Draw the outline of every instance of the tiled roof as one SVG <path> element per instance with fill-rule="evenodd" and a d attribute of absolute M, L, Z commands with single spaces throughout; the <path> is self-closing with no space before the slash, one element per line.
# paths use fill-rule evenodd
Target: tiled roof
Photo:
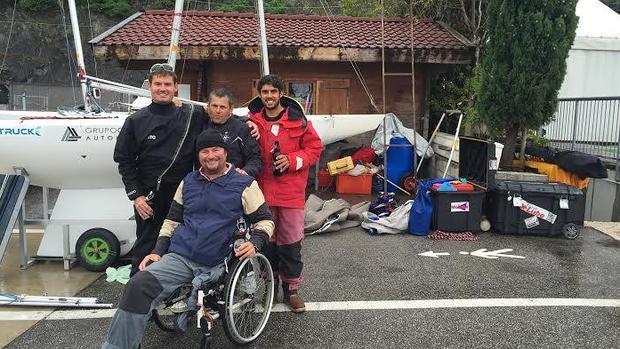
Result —
<path fill-rule="evenodd" d="M 376 18 L 307 16 L 297 15 L 266 15 L 267 38 L 269 46 L 292 47 L 322 47 L 381 48 L 381 20 Z M 258 29 L 256 15 L 249 13 L 226 13 L 197 11 L 184 13 L 180 39 L 181 45 L 210 46 L 257 46 Z M 138 15 L 90 41 L 100 46 L 117 45 L 133 45 L 156 46 L 169 45 L 173 15 L 173 11 L 153 10 Z M 421 49 L 466 49 L 467 44 L 441 24 L 431 20 L 421 20 L 416 23 L 414 39 L 415 47 Z M 402 18 L 385 19 L 385 48 L 410 48 L 410 20 Z"/>

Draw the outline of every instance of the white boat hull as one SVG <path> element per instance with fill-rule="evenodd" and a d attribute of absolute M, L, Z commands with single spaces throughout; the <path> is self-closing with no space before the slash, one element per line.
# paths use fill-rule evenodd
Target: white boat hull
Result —
<path fill-rule="evenodd" d="M 127 114 L 121 113 L 99 115 L 95 118 L 72 118 L 49 112 L 0 112 L 0 173 L 13 174 L 16 167 L 25 169 L 28 173 L 32 184 L 36 185 L 62 189 L 37 253 L 41 257 L 63 257 L 62 224 L 70 224 L 70 250 L 74 252 L 75 244 L 82 233 L 93 228 L 103 228 L 113 232 L 121 244 L 121 255 L 127 253 L 135 240 L 135 224 L 131 202 L 127 200 L 116 164 L 113 160 L 113 152 L 116 140 Z M 383 119 L 383 115 L 312 115 L 308 117 L 325 145 L 375 129 Z"/>
<path fill-rule="evenodd" d="M 116 140 L 127 114 L 122 113 L 106 114 L 93 118 L 67 118 L 56 113 L 28 112 L 1 112 L 0 117 L 0 173 L 9 174 L 14 173 L 13 167 L 25 168 L 30 176 L 31 183 L 35 185 L 64 189 L 85 189 L 116 188 L 123 187 L 116 165 L 113 160 L 113 151 Z M 383 115 L 312 115 L 308 116 L 325 145 L 375 129 L 382 120 Z"/>

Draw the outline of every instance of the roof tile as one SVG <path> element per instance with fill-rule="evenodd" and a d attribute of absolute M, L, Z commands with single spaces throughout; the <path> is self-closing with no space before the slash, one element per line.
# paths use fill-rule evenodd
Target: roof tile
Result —
<path fill-rule="evenodd" d="M 313 47 L 381 48 L 381 20 L 374 18 L 301 16 L 303 15 L 266 15 L 267 40 L 270 46 Z M 184 12 L 180 41 L 182 45 L 200 45 L 237 46 L 257 46 L 258 38 L 257 20 L 255 15 L 250 13 L 224 13 L 200 11 Z M 123 44 L 164 46 L 169 44 L 173 15 L 173 11 L 154 10 L 145 12 L 95 43 L 102 46 Z M 433 49 L 464 49 L 468 46 L 440 24 L 430 20 L 420 20 L 415 27 L 414 42 L 416 48 Z M 384 19 L 385 41 L 385 48 L 409 48 L 411 44 L 410 34 L 411 30 L 410 21 L 405 18 Z"/>

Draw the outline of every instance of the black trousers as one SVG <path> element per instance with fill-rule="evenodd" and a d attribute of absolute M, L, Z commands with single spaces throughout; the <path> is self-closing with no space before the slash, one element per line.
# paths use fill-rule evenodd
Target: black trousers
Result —
<path fill-rule="evenodd" d="M 131 275 L 135 274 L 138 270 L 139 265 L 146 255 L 150 254 L 155 246 L 162 224 L 168 213 L 173 197 L 179 184 L 173 183 L 162 183 L 151 204 L 153 211 L 153 216 L 145 220 L 142 219 L 134 207 L 134 211 L 136 223 L 136 240 L 130 252 L 132 263 Z"/>

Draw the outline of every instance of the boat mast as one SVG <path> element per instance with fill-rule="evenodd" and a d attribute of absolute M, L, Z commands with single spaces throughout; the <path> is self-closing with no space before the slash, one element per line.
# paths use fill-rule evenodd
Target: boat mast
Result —
<path fill-rule="evenodd" d="M 176 0 L 175 5 L 173 21 L 169 52 L 168 63 L 170 65 L 175 69 L 175 66 L 177 57 L 177 53 L 180 52 L 179 46 L 179 42 L 181 30 L 181 25 L 183 13 L 184 0 Z"/>
<path fill-rule="evenodd" d="M 265 17 L 263 5 L 263 0 L 257 0 L 257 6 L 259 21 L 259 28 L 260 38 L 259 43 L 261 51 L 261 68 L 263 76 L 270 74 L 269 65 L 269 60 L 268 56 L 267 43 L 265 23 Z"/>
<path fill-rule="evenodd" d="M 84 108 L 86 112 L 92 112 L 92 107 L 88 93 L 88 87 L 87 83 L 84 59 L 78 20 L 77 15 L 75 0 L 68 0 L 71 23 L 74 42 L 76 54 L 77 68 L 78 77 L 80 81 L 82 96 L 84 104 Z"/>

